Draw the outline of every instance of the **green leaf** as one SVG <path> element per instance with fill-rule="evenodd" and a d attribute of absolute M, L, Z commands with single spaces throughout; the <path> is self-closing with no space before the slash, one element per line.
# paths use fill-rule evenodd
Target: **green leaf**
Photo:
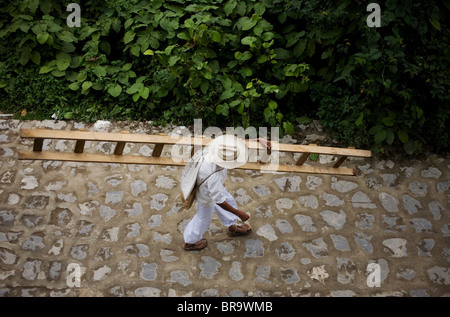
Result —
<path fill-rule="evenodd" d="M 42 66 L 40 69 L 39 74 L 43 74 L 51 72 L 54 68 L 49 66 Z"/>
<path fill-rule="evenodd" d="M 150 90 L 148 87 L 143 87 L 139 92 L 140 96 L 144 99 L 147 100 L 149 96 Z"/>
<path fill-rule="evenodd" d="M 364 113 L 362 112 L 361 112 L 359 117 L 358 118 L 355 122 L 356 127 L 357 126 L 360 126 L 362 123 L 364 117 Z"/>
<path fill-rule="evenodd" d="M 47 32 L 44 32 L 37 34 L 37 41 L 42 45 L 46 43 L 48 39 L 49 35 Z"/>
<path fill-rule="evenodd" d="M 22 48 L 22 53 L 20 58 L 19 61 L 22 65 L 26 65 L 26 64 L 29 60 L 30 59 L 32 50 L 31 47 L 27 46 L 26 46 Z"/>
<path fill-rule="evenodd" d="M 143 83 L 135 83 L 126 90 L 126 93 L 132 95 L 130 94 L 134 94 L 138 92 L 144 87 Z"/>
<path fill-rule="evenodd" d="M 56 63 L 57 67 L 60 71 L 64 71 L 65 70 L 69 67 L 71 62 L 71 58 L 69 54 L 62 52 L 58 52 L 56 55 Z"/>
<path fill-rule="evenodd" d="M 172 57 L 171 55 L 168 61 L 169 66 L 174 66 L 178 61 L 179 59 L 180 61 L 180 57 L 176 55 L 172 55 Z"/>
<path fill-rule="evenodd" d="M 433 14 L 429 19 L 429 20 L 432 25 L 436 30 L 441 31 L 441 25 L 439 21 L 439 16 L 435 14 Z"/>
<path fill-rule="evenodd" d="M 233 97 L 235 94 L 236 93 L 232 90 L 225 90 L 221 95 L 219 99 L 219 100 L 223 100 Z"/>
<path fill-rule="evenodd" d="M 210 32 L 211 36 L 211 39 L 215 42 L 220 42 L 222 41 L 222 37 L 220 33 L 217 31 L 214 30 Z"/>
<path fill-rule="evenodd" d="M 237 25 L 241 30 L 246 31 L 251 29 L 257 24 L 258 20 L 253 18 L 246 17 L 242 17 L 237 23 Z"/>
<path fill-rule="evenodd" d="M 79 88 L 79 84 L 76 82 L 74 83 L 72 83 L 68 86 L 69 88 L 70 89 L 74 91 L 75 91 Z"/>
<path fill-rule="evenodd" d="M 35 50 L 34 50 L 31 55 L 31 59 L 35 64 L 40 65 L 41 60 L 41 56 L 39 52 Z"/>
<path fill-rule="evenodd" d="M 241 41 L 242 44 L 245 45 L 252 45 L 256 40 L 257 42 L 257 38 L 256 37 L 248 36 L 244 38 Z"/>
<path fill-rule="evenodd" d="M 216 108 L 216 114 L 221 114 L 225 116 L 228 116 L 229 112 L 229 108 L 227 104 L 219 104 Z"/>
<path fill-rule="evenodd" d="M 123 39 L 125 44 L 127 44 L 131 42 L 134 38 L 136 34 L 132 31 L 127 31 L 125 34 Z"/>
<path fill-rule="evenodd" d="M 237 1 L 235 0 L 230 0 L 232 1 L 228 1 L 225 5 L 224 7 L 224 11 L 226 15 L 226 16 L 230 15 L 236 6 L 237 5 Z"/>
<path fill-rule="evenodd" d="M 388 129 L 387 131 L 386 142 L 387 144 L 392 145 L 393 141 L 394 141 L 395 135 L 392 129 Z"/>
<path fill-rule="evenodd" d="M 311 41 L 308 41 L 307 45 L 306 46 L 306 52 L 310 58 L 311 57 L 314 55 L 316 46 L 315 47 L 315 42 Z"/>
<path fill-rule="evenodd" d="M 142 54 L 146 55 L 150 55 L 153 56 L 155 54 L 153 50 L 149 49 L 147 50 Z"/>
<path fill-rule="evenodd" d="M 124 24 L 124 28 L 127 29 L 134 23 L 134 19 L 130 18 L 131 19 L 127 19 Z"/>
<path fill-rule="evenodd" d="M 95 75 L 99 76 L 97 77 L 102 77 L 106 76 L 107 73 L 105 67 L 99 65 L 97 66 L 96 66 L 92 69 Z"/>
<path fill-rule="evenodd" d="M 386 126 L 390 127 L 394 126 L 396 121 L 395 117 L 395 113 L 391 113 L 393 112 L 389 113 L 388 117 L 383 118 L 382 121 Z"/>
<path fill-rule="evenodd" d="M 209 71 L 205 71 L 204 75 L 203 73 L 204 78 L 208 79 L 209 80 L 213 79 L 212 78 L 212 73 Z"/>
<path fill-rule="evenodd" d="M 184 40 L 189 41 L 191 39 L 188 33 L 187 33 L 183 31 L 183 32 L 177 34 L 177 37 Z"/>
<path fill-rule="evenodd" d="M 131 47 L 130 51 L 133 56 L 139 57 L 141 49 L 140 51 L 140 45 L 136 43 L 137 44 L 135 44 Z"/>
<path fill-rule="evenodd" d="M 92 88 L 93 83 L 90 81 L 87 81 L 83 82 L 82 86 L 82 90 L 85 91 L 89 89 L 91 86 Z"/>
<path fill-rule="evenodd" d="M 201 85 L 200 83 L 200 88 L 203 94 L 206 95 L 207 92 L 209 87 L 209 81 L 207 80 L 202 80 Z"/>
<path fill-rule="evenodd" d="M 322 53 L 321 58 L 322 59 L 326 59 L 333 55 L 333 53 L 334 49 L 332 48 L 331 48 L 327 50 Z"/>
<path fill-rule="evenodd" d="M 345 66 L 342 71 L 341 77 L 345 78 L 346 77 L 354 70 L 354 66 L 353 66 L 349 64 Z"/>
<path fill-rule="evenodd" d="M 264 117 L 266 122 L 270 123 L 274 116 L 275 112 L 268 107 L 266 107 L 263 112 Z"/>
<path fill-rule="evenodd" d="M 122 87 L 118 84 L 114 84 L 114 85 L 108 88 L 108 93 L 113 97 L 117 97 L 121 94 L 122 90 Z"/>
<path fill-rule="evenodd" d="M 305 50 L 307 42 L 307 39 L 301 39 L 295 46 L 293 51 L 295 56 L 297 57 L 301 55 L 302 55 Z"/>
<path fill-rule="evenodd" d="M 52 75 L 55 77 L 60 77 L 65 76 L 65 71 L 60 71 L 59 69 L 55 69 L 52 71 Z"/>
<path fill-rule="evenodd" d="M 408 134 L 405 130 L 401 130 L 397 132 L 399 133 L 397 134 L 400 141 L 405 144 L 406 143 L 408 142 L 409 138 Z"/>
<path fill-rule="evenodd" d="M 376 125 L 369 129 L 368 133 L 371 135 L 374 135 L 381 130 L 383 130 L 383 126 L 379 124 Z"/>
<path fill-rule="evenodd" d="M 329 30 L 321 34 L 321 38 L 324 39 L 337 40 L 339 37 L 342 31 L 343 30 L 339 28 L 336 28 Z"/>
<path fill-rule="evenodd" d="M 278 105 L 276 101 L 270 100 L 268 104 L 269 109 L 273 110 L 277 109 Z"/>
<path fill-rule="evenodd" d="M 277 59 L 285 60 L 291 58 L 292 54 L 290 50 L 288 50 L 281 48 L 277 48 L 274 50 L 276 55 L 276 59 Z"/>
<path fill-rule="evenodd" d="M 374 139 L 376 144 L 380 144 L 386 139 L 387 135 L 387 131 L 383 129 L 384 130 L 380 130 L 376 133 L 375 134 Z"/>
<path fill-rule="evenodd" d="M 309 159 L 312 161 L 317 161 L 319 156 L 319 154 L 310 154 Z"/>
<path fill-rule="evenodd" d="M 249 60 L 252 56 L 251 52 L 247 51 L 245 51 L 240 59 L 241 61 L 245 61 Z"/>
<path fill-rule="evenodd" d="M 77 77 L 77 81 L 81 83 L 82 82 L 86 80 L 87 78 L 87 72 L 85 71 L 80 71 L 82 72 L 78 73 Z"/>
<path fill-rule="evenodd" d="M 77 39 L 74 35 L 74 34 L 66 30 L 64 30 L 57 34 L 57 36 L 61 41 L 70 43 L 72 42 L 76 42 L 77 40 Z"/>
<path fill-rule="evenodd" d="M 127 63 L 122 66 L 122 71 L 129 71 L 132 67 L 132 63 Z M 148 55 L 146 54 L 145 53 L 144 51 L 144 54 L 145 55 Z"/>
<path fill-rule="evenodd" d="M 295 129 L 293 124 L 290 122 L 288 121 L 283 123 L 283 127 L 286 134 L 292 135 L 294 133 L 294 129 Z"/>

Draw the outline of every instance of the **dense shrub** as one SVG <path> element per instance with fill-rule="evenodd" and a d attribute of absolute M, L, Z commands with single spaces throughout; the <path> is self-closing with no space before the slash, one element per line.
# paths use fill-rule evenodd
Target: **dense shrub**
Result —
<path fill-rule="evenodd" d="M 190 124 L 194 118 L 202 118 L 210 125 L 227 126 L 280 126 L 285 133 L 292 133 L 296 124 L 317 117 L 344 144 L 356 146 L 372 146 L 376 150 L 382 150 L 385 145 L 402 145 L 407 153 L 418 153 L 425 143 L 440 151 L 449 150 L 449 64 L 448 1 L 431 2 L 419 1 L 386 1 L 382 4 L 382 28 L 368 28 L 366 22 L 368 1 L 232 0 L 147 0 L 89 1 L 81 3 L 81 27 L 69 27 L 66 23 L 68 1 L 44 0 L 15 0 L 0 8 L 0 110 L 18 113 L 25 107 L 29 113 L 43 117 L 55 114 L 60 118 L 90 121 L 98 119 L 131 119 Z"/>

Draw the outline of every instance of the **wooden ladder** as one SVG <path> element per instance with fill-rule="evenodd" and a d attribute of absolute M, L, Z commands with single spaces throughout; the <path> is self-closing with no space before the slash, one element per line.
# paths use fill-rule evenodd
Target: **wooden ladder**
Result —
<path fill-rule="evenodd" d="M 41 160 L 110 163 L 129 164 L 162 165 L 183 166 L 187 163 L 182 160 L 175 160 L 170 157 L 161 156 L 165 145 L 181 145 L 192 146 L 191 157 L 194 153 L 195 145 L 199 148 L 207 145 L 213 139 L 201 137 L 173 137 L 166 135 L 133 134 L 128 132 L 112 133 L 85 131 L 75 131 L 40 129 L 20 129 L 20 137 L 34 139 L 32 151 L 18 150 L 19 160 Z M 284 144 L 272 141 L 272 151 L 286 152 L 291 154 L 300 153 L 300 157 L 291 164 L 276 164 L 257 162 L 249 162 L 238 168 L 240 169 L 320 174 L 341 175 L 356 176 L 355 169 L 340 166 L 349 157 L 355 157 L 370 158 L 372 155 L 371 151 L 351 148 L 340 148 L 319 146 L 311 144 L 307 145 Z M 43 151 L 43 143 L 44 139 L 59 140 L 75 140 L 74 152 Z M 85 141 L 110 142 L 115 143 L 114 154 L 104 154 L 84 153 Z M 151 156 L 133 155 L 124 155 L 123 151 L 126 143 L 154 144 Z M 332 166 L 326 166 L 322 164 L 308 165 L 304 164 L 311 154 L 333 155 L 339 157 Z M 258 142 L 245 140 L 249 150 L 265 150 Z"/>

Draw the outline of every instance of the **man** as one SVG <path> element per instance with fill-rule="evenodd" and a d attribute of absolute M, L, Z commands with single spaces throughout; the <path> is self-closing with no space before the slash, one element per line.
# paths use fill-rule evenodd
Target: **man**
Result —
<path fill-rule="evenodd" d="M 248 154 L 248 148 L 242 140 L 233 135 L 223 135 L 213 140 L 208 146 L 198 171 L 197 178 L 197 184 L 202 183 L 196 193 L 197 206 L 196 207 L 197 211 L 195 215 L 188 224 L 184 232 L 184 247 L 185 251 L 200 250 L 207 246 L 207 240 L 202 238 L 211 223 L 214 213 L 216 213 L 219 219 L 224 226 L 228 227 L 228 236 L 234 236 L 248 234 L 252 228 L 246 223 L 240 225 L 236 223 L 239 219 L 243 222 L 247 221 L 250 217 L 247 213 L 238 209 L 236 202 L 232 195 L 225 189 L 224 184 L 227 174 L 227 169 L 231 169 L 239 167 L 243 165 L 247 162 Z M 259 138 L 255 140 L 258 141 L 264 146 L 270 149 L 270 141 Z"/>

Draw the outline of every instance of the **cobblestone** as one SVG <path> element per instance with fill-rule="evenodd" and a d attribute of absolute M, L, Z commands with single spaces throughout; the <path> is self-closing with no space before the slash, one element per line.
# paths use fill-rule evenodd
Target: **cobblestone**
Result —
<path fill-rule="evenodd" d="M 171 132 L 147 123 L 111 123 L 103 120 L 91 125 L 68 121 L 32 121 L 0 120 L 0 296 L 134 296 L 138 297 L 177 296 L 444 296 L 450 296 L 450 159 L 445 157 L 427 160 L 397 161 L 376 156 L 362 161 L 351 161 L 361 173 L 354 177 L 230 170 L 225 184 L 240 208 L 251 215 L 249 222 L 253 229 L 249 236 L 230 238 L 216 217 L 205 235 L 209 245 L 203 251 L 187 252 L 183 250 L 183 231 L 195 211 L 182 209 L 178 200 L 180 167 L 40 161 L 18 161 L 17 150 L 30 148 L 32 143 L 19 137 L 19 128 L 81 129 L 112 132 L 124 130 L 142 133 Z M 149 145 L 127 144 L 124 154 L 150 156 L 153 150 Z M 86 142 L 86 151 L 114 152 L 114 144 L 105 142 Z M 71 151 L 74 142 L 64 141 L 53 142 L 45 141 L 43 147 L 59 151 Z M 332 156 L 319 157 L 319 162 L 331 165 L 335 160 Z M 74 274 L 80 274 L 80 285 L 74 285 Z"/>

